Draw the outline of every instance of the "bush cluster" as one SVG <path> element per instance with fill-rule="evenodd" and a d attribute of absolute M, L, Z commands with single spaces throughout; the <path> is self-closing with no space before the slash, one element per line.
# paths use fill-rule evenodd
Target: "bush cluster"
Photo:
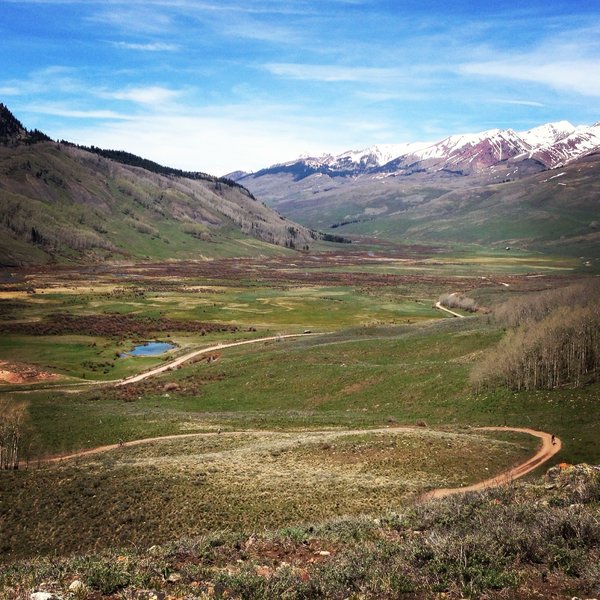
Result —
<path fill-rule="evenodd" d="M 38 322 L 4 323 L 0 324 L 0 331 L 7 333 L 22 333 L 30 335 L 54 335 L 77 334 L 92 335 L 123 338 L 125 336 L 146 336 L 150 333 L 180 331 L 205 333 L 218 332 L 234 332 L 238 330 L 237 326 L 228 324 L 174 319 L 164 317 L 156 318 L 117 313 L 113 314 L 86 315 L 78 316 L 62 313 L 51 314 L 47 319 Z"/>
<path fill-rule="evenodd" d="M 11 599 L 10 591 L 51 581 L 60 592 L 76 575 L 93 592 L 108 597 L 138 597 L 150 588 L 159 597 L 281 598 L 302 600 L 322 598 L 500 598 L 584 596 L 595 593 L 600 571 L 600 523 L 597 518 L 600 481 L 592 467 L 563 467 L 560 476 L 554 477 L 552 486 L 515 485 L 485 492 L 454 496 L 414 506 L 401 514 L 388 513 L 376 519 L 365 517 L 340 517 L 320 524 L 300 525 L 277 532 L 251 533 L 215 533 L 140 550 L 118 550 L 73 559 L 40 559 L 0 569 L 0 591 Z M 585 496 L 580 495 L 582 476 L 587 490 Z"/>

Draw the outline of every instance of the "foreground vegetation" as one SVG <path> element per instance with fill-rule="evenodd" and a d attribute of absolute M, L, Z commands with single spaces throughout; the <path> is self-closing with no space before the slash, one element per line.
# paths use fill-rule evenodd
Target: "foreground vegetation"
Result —
<path fill-rule="evenodd" d="M 545 485 L 515 485 L 482 493 L 453 497 L 371 517 L 339 517 L 316 523 L 263 532 L 222 531 L 199 537 L 189 536 L 167 544 L 155 544 L 63 559 L 38 559 L 0 568 L 0 589 L 7 600 L 26 597 L 33 589 L 56 593 L 57 597 L 97 598 L 275 598 L 298 599 L 323 598 L 559 598 L 597 594 L 600 575 L 600 523 L 598 519 L 600 496 L 600 472 L 587 466 L 552 469 Z"/>

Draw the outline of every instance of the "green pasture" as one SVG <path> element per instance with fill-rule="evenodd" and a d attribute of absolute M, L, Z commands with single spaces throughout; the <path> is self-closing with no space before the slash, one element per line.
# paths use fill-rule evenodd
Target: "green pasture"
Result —
<path fill-rule="evenodd" d="M 305 331 L 332 331 L 350 327 L 378 324 L 395 324 L 445 318 L 444 314 L 431 307 L 437 296 L 434 290 L 424 288 L 420 290 L 426 297 L 416 296 L 407 289 L 381 289 L 366 291 L 347 286 L 301 286 L 280 288 L 266 286 L 238 287 L 204 286 L 200 292 L 184 288 L 179 291 L 148 291 L 139 297 L 132 293 L 133 285 L 126 286 L 117 294 L 106 291 L 109 287 L 105 285 L 98 294 L 89 293 L 85 287 L 68 291 L 48 291 L 11 300 L 0 301 L 4 322 L 20 321 L 26 324 L 50 319 L 56 314 L 83 316 L 122 314 L 159 319 L 163 316 L 175 320 L 227 324 L 239 327 L 238 333 L 214 333 L 203 336 L 178 331 L 151 333 L 143 337 L 123 331 L 118 338 L 103 337 L 91 331 L 87 333 L 52 335 L 33 335 L 16 332 L 0 334 L 0 359 L 27 363 L 43 369 L 75 378 L 105 380 L 127 376 L 160 363 L 164 357 L 125 359 L 117 357 L 141 341 L 166 340 L 176 343 L 179 349 L 170 354 L 176 355 L 214 343 L 282 333 L 295 333 Z"/>
<path fill-rule="evenodd" d="M 583 389 L 514 393 L 504 389 L 478 394 L 469 386 L 469 371 L 476 360 L 501 337 L 502 332 L 489 327 L 485 319 L 475 317 L 463 320 L 449 319 L 435 323 L 390 327 L 363 327 L 334 334 L 224 349 L 218 361 L 190 364 L 129 388 L 127 392 L 109 387 L 94 388 L 76 395 L 47 391 L 12 396 L 27 401 L 35 442 L 31 455 L 48 454 L 149 436 L 210 430 L 281 429 L 336 427 L 350 428 L 391 426 L 421 422 L 438 427 L 504 425 L 525 426 L 553 432 L 566 440 L 561 459 L 599 461 L 600 455 L 595 441 L 599 419 L 594 416 L 600 393 L 598 384 Z"/>

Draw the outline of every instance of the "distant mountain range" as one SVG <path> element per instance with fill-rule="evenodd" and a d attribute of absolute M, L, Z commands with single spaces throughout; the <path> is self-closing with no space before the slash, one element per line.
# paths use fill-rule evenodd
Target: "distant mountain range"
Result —
<path fill-rule="evenodd" d="M 445 176 L 486 175 L 491 180 L 502 178 L 510 168 L 513 176 L 521 171 L 525 174 L 564 165 L 583 156 L 600 149 L 600 122 L 590 126 L 575 126 L 567 121 L 546 124 L 524 132 L 495 129 L 478 133 L 453 135 L 436 142 L 419 142 L 370 146 L 362 150 L 345 152 L 336 156 L 325 154 L 318 157 L 304 156 L 292 161 L 277 164 L 253 173 L 237 171 L 228 176 L 239 182 L 248 181 L 272 174 L 289 173 L 297 180 L 319 173 L 334 177 L 353 177 L 369 175 L 374 177 L 405 176 L 424 173 Z"/>
<path fill-rule="evenodd" d="M 350 151 L 336 156 L 304 157 L 250 174 L 234 173 L 224 178 L 169 168 L 129 153 L 53 141 L 40 131 L 27 129 L 0 103 L 0 265 L 111 260 L 165 260 L 282 254 L 285 248 L 306 251 L 317 249 L 321 241 L 344 242 L 353 239 L 376 245 L 381 243 L 476 244 L 491 247 L 515 246 L 583 257 L 585 264 L 600 265 L 600 124 L 577 128 L 567 122 L 552 123 L 524 132 L 501 130 L 451 136 L 438 142 L 374 146 L 361 151 Z"/>
<path fill-rule="evenodd" d="M 253 173 L 236 172 L 229 175 L 287 217 L 308 226 L 351 234 L 403 241 L 502 244 L 512 244 L 585 255 L 598 254 L 599 240 L 597 218 L 600 213 L 600 123 L 576 127 L 565 120 L 521 132 L 495 129 L 479 133 L 453 135 L 434 143 L 412 143 L 374 146 L 358 151 L 348 151 L 336 156 L 304 157 L 272 166 Z"/>

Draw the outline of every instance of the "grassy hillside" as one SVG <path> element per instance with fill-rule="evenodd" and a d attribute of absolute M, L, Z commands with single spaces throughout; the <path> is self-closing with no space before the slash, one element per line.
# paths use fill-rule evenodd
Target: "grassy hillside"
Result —
<path fill-rule="evenodd" d="M 345 598 L 378 599 L 510 599 L 518 600 L 596 597 L 600 572 L 600 533 L 597 520 L 600 498 L 600 477 L 597 469 L 581 466 L 552 470 L 547 485 L 516 485 L 506 488 L 360 517 L 345 516 L 268 531 L 238 530 L 189 535 L 167 543 L 116 549 L 68 558 L 37 559 L 0 568 L 0 590 L 10 600 L 27 597 L 30 590 L 50 591 L 64 597 L 91 598 L 214 598 L 259 599 L 282 598 L 294 600 Z M 153 493 L 156 504 L 168 503 L 170 492 L 163 488 Z"/>
<path fill-rule="evenodd" d="M 52 142 L 0 146 L 0 263 L 7 265 L 60 261 L 145 258 L 165 259 L 255 255 L 281 252 L 271 244 L 304 250 L 314 244 L 316 234 L 281 217 L 258 201 L 241 187 L 217 180 L 198 180 L 159 174 L 140 168 L 119 163 L 71 146 Z"/>
<path fill-rule="evenodd" d="M 13 269 L 3 271 L 0 286 L 0 379 L 10 375 L 0 389 L 1 441 L 6 449 L 19 433 L 21 469 L 0 471 L 0 564 L 0 596 L 25 600 L 33 590 L 90 600 L 155 597 L 312 598 L 415 598 L 506 598 L 559 597 L 589 590 L 598 573 L 597 483 L 575 475 L 572 488 L 516 487 L 461 499 L 419 505 L 421 494 L 434 487 L 460 487 L 496 474 L 533 455 L 537 440 L 519 433 L 478 431 L 473 427 L 499 425 L 533 428 L 557 434 L 564 445 L 552 463 L 598 462 L 598 383 L 536 391 L 473 387 L 469 378 L 476 364 L 496 349 L 505 332 L 486 312 L 461 320 L 431 307 L 442 291 L 462 291 L 488 307 L 581 279 L 568 263 L 524 253 L 452 257 L 413 247 L 410 256 L 344 253 L 246 259 Z M 177 355 L 225 342 L 275 335 L 271 341 L 211 350 L 211 360 L 199 357 L 144 381 L 117 388 L 111 380 L 159 365 Z M 172 352 L 156 357 L 119 356 L 145 339 L 175 342 Z M 42 462 L 43 457 L 115 443 L 113 450 L 55 463 Z M 313 334 L 289 340 L 276 335 L 309 328 Z M 172 434 L 188 437 L 134 444 L 138 439 Z M 65 592 L 75 579 L 86 585 L 70 595 Z"/>
<path fill-rule="evenodd" d="M 259 178 L 246 177 L 243 183 L 283 214 L 303 224 L 344 235 L 354 234 L 395 241 L 462 244 L 468 243 L 496 247 L 508 245 L 557 254 L 586 257 L 594 262 L 599 258 L 600 234 L 598 197 L 600 192 L 600 155 L 591 155 L 562 168 L 492 185 L 471 177 L 441 177 L 418 175 L 407 177 L 389 177 L 376 180 L 364 177 L 349 180 L 324 176 L 314 176 L 295 182 L 290 175 L 269 175 Z"/>

